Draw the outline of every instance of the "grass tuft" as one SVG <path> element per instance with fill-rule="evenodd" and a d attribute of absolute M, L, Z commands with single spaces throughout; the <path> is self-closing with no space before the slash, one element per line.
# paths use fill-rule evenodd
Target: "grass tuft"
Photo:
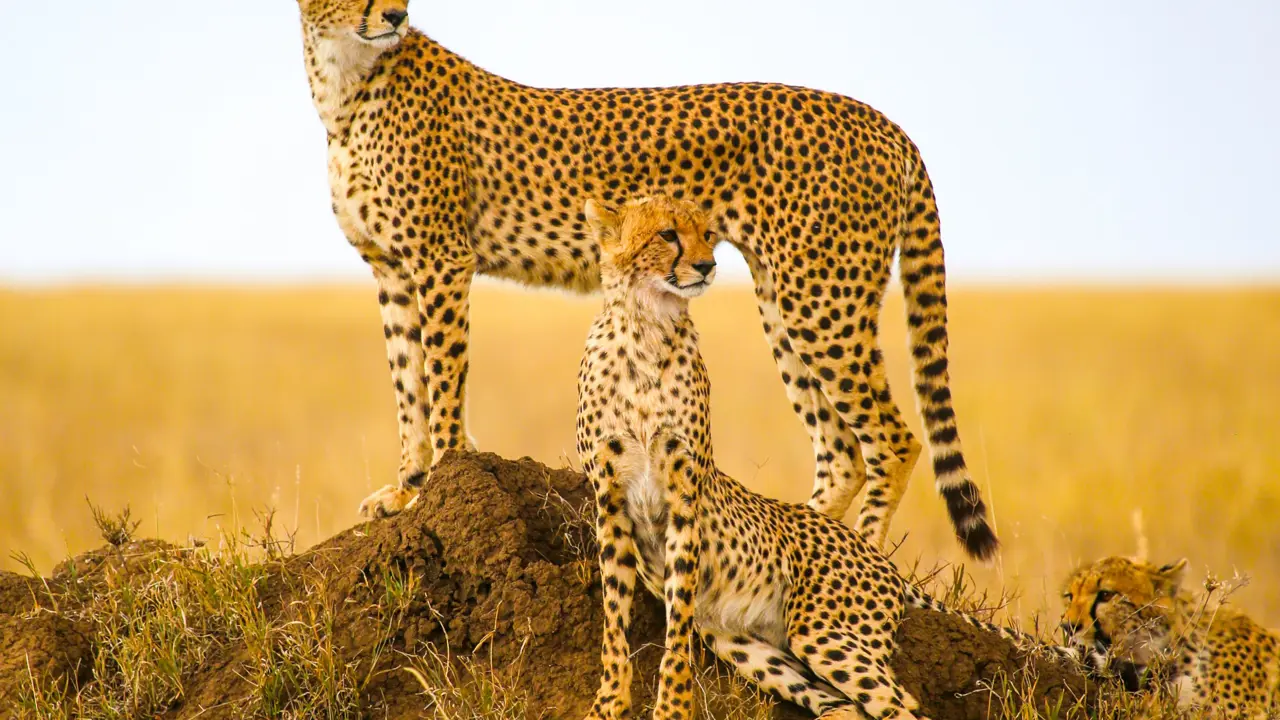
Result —
<path fill-rule="evenodd" d="M 100 532 L 102 539 L 114 547 L 119 547 L 132 542 L 135 533 L 142 521 L 132 519 L 132 509 L 127 505 L 117 514 L 113 515 L 108 513 L 97 506 L 86 496 L 86 500 L 94 523 Z"/>

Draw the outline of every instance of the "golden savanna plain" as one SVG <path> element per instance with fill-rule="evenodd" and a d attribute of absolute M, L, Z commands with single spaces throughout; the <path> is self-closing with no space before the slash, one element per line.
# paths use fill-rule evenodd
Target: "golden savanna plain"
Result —
<path fill-rule="evenodd" d="M 0 569 L 19 570 L 16 554 L 26 553 L 44 573 L 62 558 L 100 544 L 85 498 L 111 511 L 129 505 L 143 522 L 138 532 L 179 542 L 258 522 L 256 515 L 274 506 L 278 529 L 294 531 L 300 548 L 355 524 L 360 498 L 395 477 L 399 457 L 394 402 L 371 283 L 339 286 L 73 288 L 9 289 L 0 292 Z M 1239 572 L 1252 578 L 1232 599 L 1268 626 L 1280 626 L 1280 288 L 1139 289 L 957 286 L 950 290 L 952 388 L 967 460 L 991 507 L 1004 546 L 994 566 L 969 568 L 978 589 L 1007 596 L 1012 617 L 1057 621 L 1061 578 L 1078 562 L 1107 554 L 1132 554 L 1138 548 L 1137 515 L 1154 560 L 1191 559 L 1193 583 Z M 482 450 L 574 466 L 575 372 L 597 300 L 481 282 L 473 294 L 469 424 Z M 714 439 L 719 466 L 759 492 L 790 501 L 803 501 L 812 485 L 811 444 L 788 403 L 765 342 L 749 286 L 724 282 L 692 304 L 712 380 Z M 899 565 L 962 562 L 925 454 L 892 526 Z M 902 302 L 894 287 L 880 323 L 894 397 L 919 435 L 905 344 Z"/>

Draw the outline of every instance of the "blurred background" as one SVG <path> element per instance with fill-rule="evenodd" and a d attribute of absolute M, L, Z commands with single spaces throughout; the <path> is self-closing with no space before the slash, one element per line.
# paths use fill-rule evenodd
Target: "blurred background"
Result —
<path fill-rule="evenodd" d="M 1155 560 L 1189 557 L 1196 577 L 1247 572 L 1254 580 L 1234 600 L 1280 626 L 1280 234 L 1274 221 L 1280 125 L 1280 5 L 1271 2 L 1089 1 L 1056 6 L 1008 2 L 733 2 L 709 0 L 634 3 L 411 0 L 409 22 L 482 67 L 528 84 L 550 86 L 659 85 L 766 79 L 840 92 L 870 103 L 904 127 L 921 148 L 940 196 L 950 282 L 953 390 L 968 461 L 988 496 L 1005 546 L 996 566 L 972 569 L 981 588 L 1015 593 L 1012 614 L 1058 616 L 1059 581 L 1079 561 L 1136 551 L 1138 514 Z M 395 477 L 398 457 L 394 406 L 371 277 L 337 229 L 329 208 L 323 129 L 310 102 L 294 0 L 224 0 L 214 3 L 64 1 L 8 7 L 0 38 L 5 102 L 0 124 L 0 473 L 0 568 L 16 569 L 13 553 L 29 553 L 40 569 L 99 543 L 84 499 L 114 510 L 130 504 L 148 534 L 179 541 L 247 523 L 269 506 L 304 547 L 356 523 L 359 499 Z M 558 465 L 573 461 L 574 374 L 596 301 L 484 282 L 475 290 L 470 418 L 481 448 Z M 759 327 L 745 266 L 724 246 L 718 287 L 694 306 L 712 379 L 717 461 L 758 491 L 791 501 L 805 498 L 813 476 L 809 441 L 790 409 Z M 962 561 L 923 461 L 893 526 L 901 564 Z M 900 300 L 892 290 L 881 326 L 896 400 L 913 412 Z"/>

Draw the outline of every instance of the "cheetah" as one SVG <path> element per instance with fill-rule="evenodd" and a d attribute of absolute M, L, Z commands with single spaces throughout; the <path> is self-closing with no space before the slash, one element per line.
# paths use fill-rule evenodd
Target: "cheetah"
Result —
<path fill-rule="evenodd" d="M 1082 566 L 1068 576 L 1063 597 L 1067 605 L 1061 627 L 1069 645 L 1096 656 L 1095 666 L 1119 678 L 1130 692 L 1150 687 L 1172 694 L 1181 708 L 1207 710 L 1215 717 L 1270 718 L 1280 716 L 1280 633 L 1266 630 L 1243 613 L 1207 597 L 1199 597 L 1182 589 L 1187 559 L 1158 567 L 1143 561 L 1114 555 Z"/>
<path fill-rule="evenodd" d="M 667 627 L 654 718 L 690 718 L 693 699 L 691 649 L 694 634 L 745 678 L 823 717 L 916 718 L 917 702 L 896 682 L 890 665 L 896 627 L 908 605 L 948 611 L 902 578 L 885 555 L 854 529 L 807 506 L 785 504 L 757 495 L 715 468 L 711 444 L 710 385 L 688 309 L 689 300 L 703 293 L 715 279 L 714 235 L 707 216 L 691 201 L 658 195 L 629 201 L 619 209 L 588 199 L 584 214 L 600 241 L 604 303 L 590 330 L 578 375 L 577 448 L 584 471 L 595 485 L 604 613 L 601 684 L 589 719 L 618 718 L 630 713 L 631 664 L 627 634 L 637 582 L 665 601 Z M 1025 645 L 1035 640 L 963 615 L 967 621 Z"/>
<path fill-rule="evenodd" d="M 763 327 L 790 400 L 812 439 L 815 468 L 812 508 L 843 518 L 856 494 L 867 487 L 854 526 L 881 545 L 921 449 L 890 394 L 878 339 L 879 313 L 896 251 L 903 282 L 916 393 L 938 485 L 959 540 L 972 557 L 990 559 L 999 545 L 964 460 L 949 385 L 944 258 L 934 189 L 915 145 L 898 126 L 868 105 L 840 95 L 778 84 L 742 83 L 656 88 L 547 89 L 528 87 L 485 71 L 409 26 L 407 0 L 299 0 L 305 64 L 315 107 L 326 131 L 332 208 L 341 229 L 374 273 L 397 407 L 401 454 L 397 483 L 377 490 L 361 504 L 361 514 L 380 517 L 403 510 L 447 449 L 475 447 L 466 423 L 470 284 L 477 273 L 530 285 L 591 292 L 600 289 L 599 254 L 580 209 L 588 196 L 610 203 L 661 190 L 712 211 L 717 234 L 742 253 L 751 269 Z"/>

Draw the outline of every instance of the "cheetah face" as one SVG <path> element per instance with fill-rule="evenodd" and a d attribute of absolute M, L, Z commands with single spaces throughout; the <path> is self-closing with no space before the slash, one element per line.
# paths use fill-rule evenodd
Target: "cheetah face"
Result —
<path fill-rule="evenodd" d="M 1078 569 L 1068 578 L 1063 595 L 1066 607 L 1061 625 L 1066 642 L 1086 653 L 1101 656 L 1124 672 L 1128 666 L 1141 670 L 1149 665 L 1171 645 L 1176 598 L 1187 560 L 1159 567 L 1121 557 L 1109 557 Z"/>
<path fill-rule="evenodd" d="M 408 0 L 298 0 L 304 25 L 325 35 L 333 37 L 349 37 L 361 44 L 380 49 L 390 48 L 398 43 L 408 30 L 407 9 Z"/>
<path fill-rule="evenodd" d="M 589 200 L 584 213 L 595 231 L 602 250 L 602 273 L 623 279 L 628 286 L 654 293 L 687 299 L 699 296 L 709 288 L 717 275 L 713 251 L 717 236 L 710 230 L 708 216 L 692 203 L 659 195 L 628 202 L 620 210 Z"/>

